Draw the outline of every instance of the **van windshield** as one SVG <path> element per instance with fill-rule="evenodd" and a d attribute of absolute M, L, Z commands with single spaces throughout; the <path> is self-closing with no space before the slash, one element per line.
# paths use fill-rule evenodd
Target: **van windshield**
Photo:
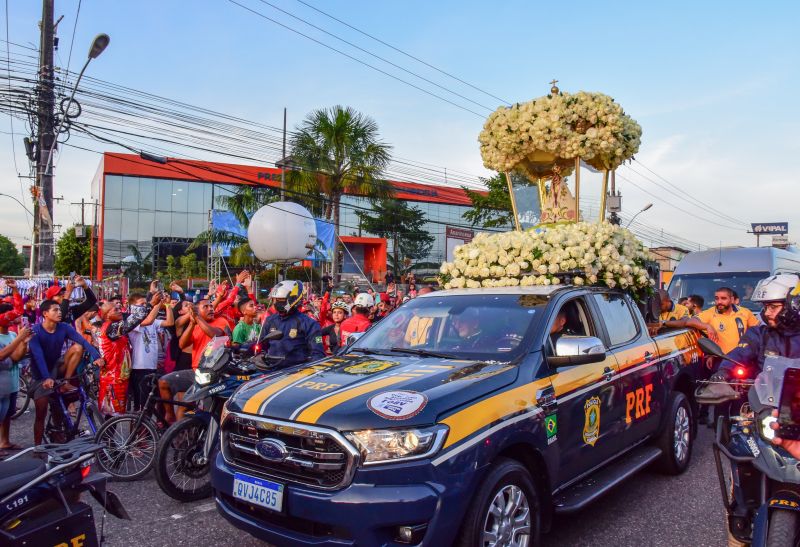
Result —
<path fill-rule="evenodd" d="M 728 287 L 736 291 L 741 300 L 740 304 L 755 312 L 760 310 L 762 306 L 758 303 L 752 302 L 750 298 L 757 283 L 762 279 L 769 277 L 770 273 L 766 271 L 762 272 L 745 272 L 739 273 L 735 272 L 695 274 L 687 274 L 677 275 L 672 278 L 668 290 L 671 298 L 676 301 L 681 298 L 696 294 L 704 298 L 704 310 L 714 305 L 714 292 L 721 287 Z"/>

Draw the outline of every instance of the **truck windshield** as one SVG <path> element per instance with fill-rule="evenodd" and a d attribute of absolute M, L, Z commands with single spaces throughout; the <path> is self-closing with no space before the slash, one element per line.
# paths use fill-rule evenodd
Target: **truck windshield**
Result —
<path fill-rule="evenodd" d="M 399 308 L 375 325 L 353 345 L 353 349 L 385 351 L 389 353 L 395 348 L 427 351 L 445 354 L 461 359 L 510 361 L 519 356 L 529 344 L 534 324 L 548 300 L 548 296 L 536 295 L 474 294 L 470 295 L 434 296 L 414 299 Z"/>
<path fill-rule="evenodd" d="M 741 300 L 741 304 L 754 312 L 761 310 L 761 304 L 749 300 L 758 281 L 769 276 L 769 272 L 744 272 L 740 273 L 734 272 L 719 273 L 687 274 L 677 275 L 672 278 L 669 287 L 669 293 L 671 298 L 677 301 L 681 298 L 695 294 L 703 297 L 705 301 L 704 308 L 708 308 L 714 305 L 714 296 L 715 290 L 721 287 L 727 287 L 736 291 Z"/>

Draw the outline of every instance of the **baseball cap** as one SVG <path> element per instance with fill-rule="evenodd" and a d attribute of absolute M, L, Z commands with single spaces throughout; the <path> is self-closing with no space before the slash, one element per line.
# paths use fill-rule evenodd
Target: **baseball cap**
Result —
<path fill-rule="evenodd" d="M 390 298 L 387 292 L 381 292 L 380 295 L 380 301 L 388 303 L 390 302 Z"/>
<path fill-rule="evenodd" d="M 46 290 L 45 295 L 45 299 L 51 299 L 67 289 L 58 285 L 52 285 Z"/>
<path fill-rule="evenodd" d="M 369 307 L 373 306 L 374 302 L 372 298 L 369 294 L 365 293 L 359 293 L 354 300 L 354 306 L 359 307 Z"/>

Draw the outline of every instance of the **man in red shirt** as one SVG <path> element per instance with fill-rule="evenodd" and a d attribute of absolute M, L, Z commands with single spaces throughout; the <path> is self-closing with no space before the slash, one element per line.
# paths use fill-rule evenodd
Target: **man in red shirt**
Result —
<path fill-rule="evenodd" d="M 203 300 L 198 303 L 197 307 L 191 309 L 189 323 L 181 336 L 180 343 L 181 350 L 192 346 L 192 368 L 196 369 L 198 365 L 203 351 L 205 347 L 211 339 L 217 336 L 224 336 L 226 328 L 230 328 L 228 321 L 220 317 L 214 318 L 214 310 L 208 300 Z"/>
<path fill-rule="evenodd" d="M 347 345 L 347 340 L 351 333 L 365 332 L 372 324 L 369 317 L 373 300 L 369 294 L 365 293 L 360 293 L 355 298 L 352 309 L 352 316 L 341 323 L 341 346 Z"/>

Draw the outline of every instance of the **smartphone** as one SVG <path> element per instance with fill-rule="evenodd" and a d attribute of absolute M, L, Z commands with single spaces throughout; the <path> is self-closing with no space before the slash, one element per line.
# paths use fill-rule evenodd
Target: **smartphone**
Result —
<path fill-rule="evenodd" d="M 70 272 L 69 277 L 70 282 L 74 283 L 77 274 L 75 271 L 71 271 L 73 272 Z"/>
<path fill-rule="evenodd" d="M 785 371 L 779 406 L 779 416 L 778 421 L 779 429 L 776 435 L 783 439 L 800 440 L 800 369 L 796 368 L 789 368 Z"/>

